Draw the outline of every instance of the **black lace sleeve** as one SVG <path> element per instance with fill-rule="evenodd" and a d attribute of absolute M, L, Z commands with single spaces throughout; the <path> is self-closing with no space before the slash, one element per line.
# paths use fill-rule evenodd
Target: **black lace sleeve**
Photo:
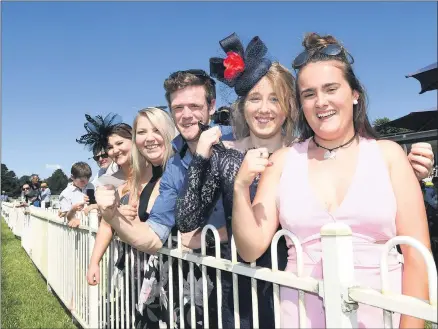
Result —
<path fill-rule="evenodd" d="M 214 150 L 212 156 L 209 160 L 197 154 L 194 155 L 190 165 L 181 191 L 176 202 L 175 218 L 177 228 L 183 233 L 190 232 L 205 225 L 210 215 L 220 196 L 219 179 L 216 162 L 217 158 Z"/>

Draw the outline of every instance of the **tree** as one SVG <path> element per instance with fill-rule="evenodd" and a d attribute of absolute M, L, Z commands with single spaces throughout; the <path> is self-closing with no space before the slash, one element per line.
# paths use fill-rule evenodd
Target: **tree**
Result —
<path fill-rule="evenodd" d="M 378 118 L 374 120 L 372 124 L 374 128 L 378 133 L 381 136 L 391 135 L 400 133 L 411 132 L 411 130 L 403 128 L 393 127 L 385 125 L 386 123 L 393 121 L 386 117 L 381 117 L 383 118 Z"/>
<path fill-rule="evenodd" d="M 5 192 L 8 196 L 12 197 L 16 197 L 20 195 L 21 188 L 20 190 L 20 188 L 18 179 L 14 171 L 9 170 L 5 164 L 1 163 L 1 190 Z"/>
<path fill-rule="evenodd" d="M 30 178 L 32 177 L 28 175 L 24 175 L 22 176 L 18 179 L 20 187 L 22 187 L 24 184 L 29 183 L 30 183 Z"/>
<path fill-rule="evenodd" d="M 50 189 L 52 195 L 58 195 L 66 188 L 68 183 L 68 179 L 64 172 L 63 173 L 62 169 L 58 169 L 53 172 L 51 176 L 45 180 L 45 181 Z"/>

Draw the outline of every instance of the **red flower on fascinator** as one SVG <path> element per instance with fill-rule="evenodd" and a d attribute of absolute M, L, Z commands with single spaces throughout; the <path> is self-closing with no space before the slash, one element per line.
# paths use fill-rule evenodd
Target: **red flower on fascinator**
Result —
<path fill-rule="evenodd" d="M 245 65 L 243 58 L 237 53 L 232 51 L 231 51 L 227 53 L 227 57 L 224 59 L 223 64 L 226 69 L 225 68 L 224 74 L 224 78 L 228 80 L 232 80 L 233 79 L 240 73 L 244 71 Z"/>

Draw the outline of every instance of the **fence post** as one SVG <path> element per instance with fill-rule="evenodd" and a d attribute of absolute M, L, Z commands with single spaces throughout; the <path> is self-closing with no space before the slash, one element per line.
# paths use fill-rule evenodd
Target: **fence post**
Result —
<path fill-rule="evenodd" d="M 320 231 L 322 244 L 323 266 L 323 276 L 324 288 L 323 295 L 325 308 L 326 324 L 326 328 L 357 328 L 357 303 L 349 299 L 349 294 L 348 290 L 354 283 L 354 269 L 353 256 L 352 233 L 350 227 L 342 223 L 331 223 L 323 226 Z"/>
<path fill-rule="evenodd" d="M 89 299 L 88 298 L 89 303 L 88 307 L 89 313 L 89 324 L 90 328 L 100 328 L 99 325 L 99 289 L 98 285 L 92 286 L 88 285 Z M 97 211 L 95 210 L 91 210 L 88 216 L 89 222 L 88 220 L 89 232 L 89 254 L 91 258 L 91 253 L 94 247 L 96 237 L 96 233 L 92 232 L 92 230 L 97 230 L 99 225 Z M 103 277 L 100 284 L 103 282 Z M 88 265 L 90 260 L 88 259 Z"/>

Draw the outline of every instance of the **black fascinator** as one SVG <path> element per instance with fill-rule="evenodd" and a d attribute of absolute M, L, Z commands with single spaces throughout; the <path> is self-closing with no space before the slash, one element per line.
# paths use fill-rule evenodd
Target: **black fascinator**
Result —
<path fill-rule="evenodd" d="M 257 36 L 252 39 L 247 46 L 245 51 L 243 46 L 237 35 L 234 33 L 219 42 L 221 47 L 227 55 L 226 59 L 216 57 L 210 58 L 210 75 L 229 86 L 233 88 L 238 96 L 245 96 L 268 71 L 272 63 L 269 59 L 264 57 L 267 52 L 267 48 L 261 39 Z"/>
<path fill-rule="evenodd" d="M 94 117 L 94 118 L 87 114 L 84 115 L 87 121 L 84 125 L 84 127 L 87 133 L 83 135 L 78 139 L 76 139 L 76 143 L 83 144 L 91 151 L 95 154 L 106 148 L 107 144 L 108 138 L 114 126 L 115 126 L 123 122 L 120 116 L 116 114 L 110 113 L 103 118 L 100 114 Z"/>

